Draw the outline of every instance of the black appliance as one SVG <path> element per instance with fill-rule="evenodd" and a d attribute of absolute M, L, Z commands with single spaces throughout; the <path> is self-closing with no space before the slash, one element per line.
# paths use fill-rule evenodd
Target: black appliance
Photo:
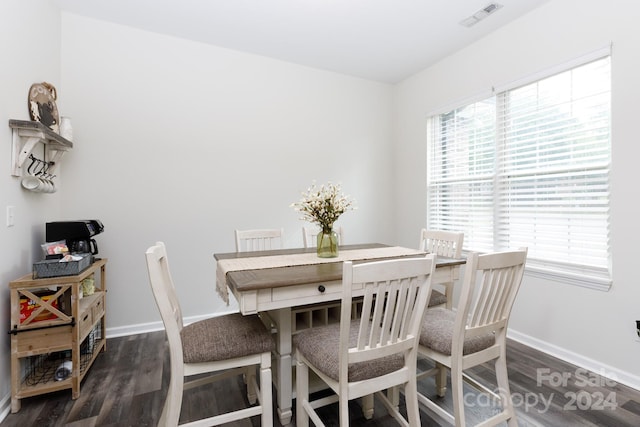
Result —
<path fill-rule="evenodd" d="M 78 220 L 76 221 L 66 221 L 50 222 L 46 223 L 46 235 L 45 237 L 47 242 L 53 242 L 65 240 L 68 248 L 71 253 L 90 253 L 94 255 L 98 253 L 98 247 L 96 241 L 92 237 L 100 233 L 105 229 L 100 220 Z"/>

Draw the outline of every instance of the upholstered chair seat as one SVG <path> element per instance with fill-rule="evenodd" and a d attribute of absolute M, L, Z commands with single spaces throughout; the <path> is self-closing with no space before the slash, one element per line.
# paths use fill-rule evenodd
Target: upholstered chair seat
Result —
<path fill-rule="evenodd" d="M 432 289 L 432 291 L 430 299 L 428 305 L 430 308 L 432 307 L 445 306 L 448 300 L 446 295 L 442 292 L 438 290 L 434 289 Z"/>
<path fill-rule="evenodd" d="M 257 315 L 251 316 L 243 316 L 239 312 L 227 315 L 206 319 L 185 326 L 180 333 L 182 341 L 184 363 L 199 363 L 226 360 L 264 352 L 271 352 L 275 347 L 273 339 Z"/>
<path fill-rule="evenodd" d="M 454 337 L 454 326 L 456 313 L 443 307 L 437 307 L 427 310 L 424 319 L 419 341 L 420 345 L 446 355 L 452 355 L 452 345 Z M 474 353 L 490 347 L 495 344 L 495 335 L 492 333 L 468 338 L 464 341 L 463 351 L 463 355 Z"/>
<path fill-rule="evenodd" d="M 338 323 L 306 330 L 293 337 L 293 343 L 301 354 L 319 370 L 333 380 L 339 381 L 339 351 L 338 353 L 340 335 L 339 330 L 340 326 Z M 348 365 L 348 382 L 360 381 L 377 377 L 396 371 L 404 366 L 403 356 L 397 354 L 364 362 L 355 363 Z M 350 326 L 350 347 L 356 346 L 360 324 L 360 320 L 353 320 Z"/>

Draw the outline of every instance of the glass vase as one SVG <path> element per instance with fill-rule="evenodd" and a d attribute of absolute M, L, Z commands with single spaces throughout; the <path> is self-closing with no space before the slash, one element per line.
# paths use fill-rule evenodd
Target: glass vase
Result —
<path fill-rule="evenodd" d="M 325 258 L 332 258 L 338 256 L 338 234 L 332 229 L 320 231 L 317 236 L 317 253 L 318 257 Z"/>

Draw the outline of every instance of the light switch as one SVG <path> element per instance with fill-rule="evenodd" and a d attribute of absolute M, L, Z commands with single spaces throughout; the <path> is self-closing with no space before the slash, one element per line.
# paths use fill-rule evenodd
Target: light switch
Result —
<path fill-rule="evenodd" d="M 10 227 L 14 226 L 14 213 L 15 207 L 13 206 L 7 206 L 6 211 L 6 227 Z"/>

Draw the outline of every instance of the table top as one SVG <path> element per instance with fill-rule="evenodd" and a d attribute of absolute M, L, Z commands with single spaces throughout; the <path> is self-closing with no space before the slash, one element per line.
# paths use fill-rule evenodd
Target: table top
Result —
<path fill-rule="evenodd" d="M 317 264 L 231 271 L 226 275 L 228 285 L 240 292 L 261 289 L 327 282 L 338 281 L 342 279 L 342 273 L 343 261 L 319 263 Z M 298 248 L 292 249 L 214 254 L 216 260 L 293 254 L 308 253 L 316 253 L 315 248 Z M 436 262 L 436 267 L 451 266 L 464 264 L 466 260 L 449 258 L 438 256 Z M 341 245 L 340 250 L 364 249 L 389 247 L 389 245 L 379 244 L 363 244 L 359 245 Z M 354 263 L 375 261 L 375 258 L 361 261 L 354 261 Z M 410 255 L 415 257 L 420 255 Z M 391 259 L 387 257 L 383 259 Z"/>

